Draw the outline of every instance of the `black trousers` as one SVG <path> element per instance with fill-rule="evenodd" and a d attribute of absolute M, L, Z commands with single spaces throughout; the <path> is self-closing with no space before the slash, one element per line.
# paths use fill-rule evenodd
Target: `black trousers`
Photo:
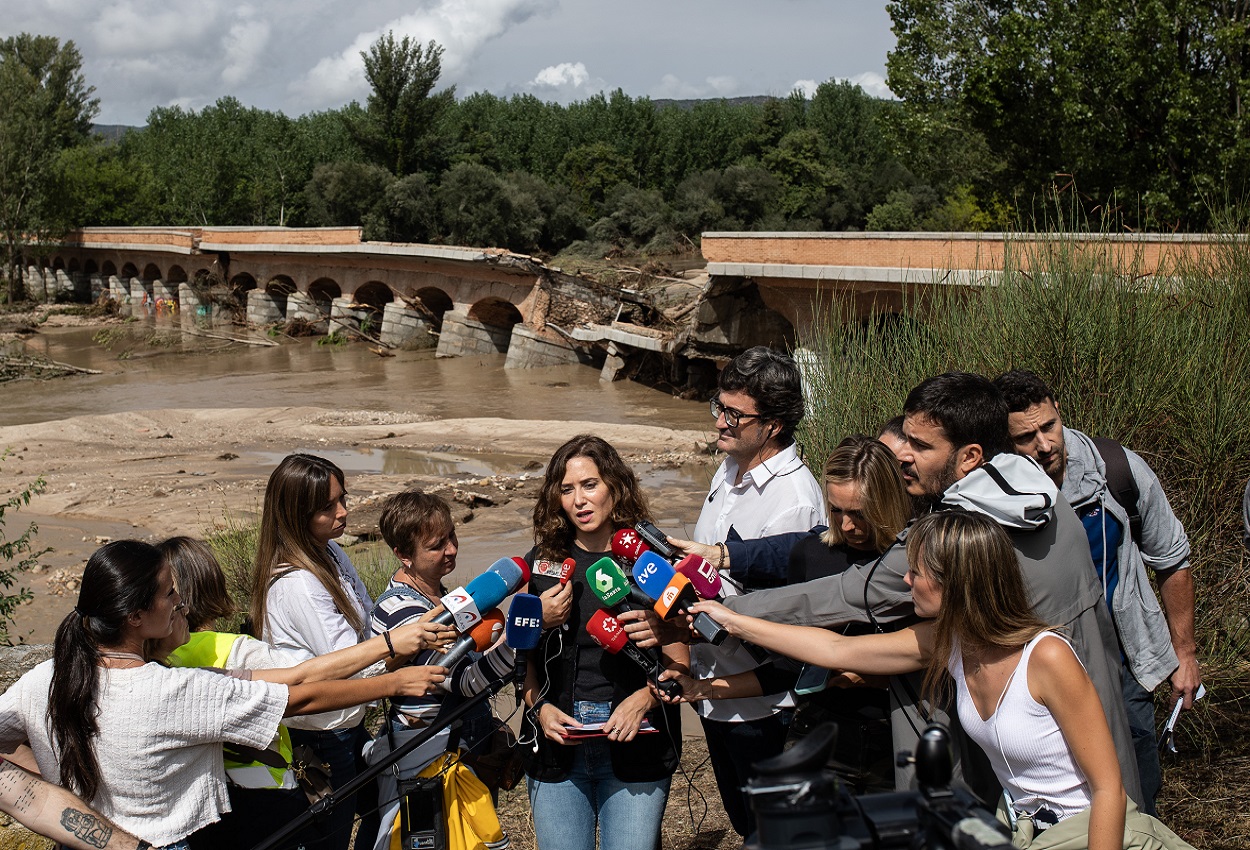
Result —
<path fill-rule="evenodd" d="M 792 711 L 786 710 L 758 720 L 738 722 L 729 722 L 701 719 L 713 771 L 723 805 L 733 827 L 744 839 L 755 832 L 755 818 L 743 789 L 748 779 L 756 775 L 752 765 L 756 762 L 780 754 L 783 750 Z"/>

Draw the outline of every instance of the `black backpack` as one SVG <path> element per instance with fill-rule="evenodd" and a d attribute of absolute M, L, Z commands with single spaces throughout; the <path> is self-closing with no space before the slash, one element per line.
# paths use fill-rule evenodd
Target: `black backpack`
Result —
<path fill-rule="evenodd" d="M 1127 513 L 1131 538 L 1139 547 L 1141 542 L 1141 533 L 1142 519 L 1138 508 L 1139 490 L 1131 473 L 1127 456 L 1124 447 L 1116 441 L 1105 437 L 1091 437 L 1093 442 L 1104 463 L 1108 488 L 1114 499 Z"/>

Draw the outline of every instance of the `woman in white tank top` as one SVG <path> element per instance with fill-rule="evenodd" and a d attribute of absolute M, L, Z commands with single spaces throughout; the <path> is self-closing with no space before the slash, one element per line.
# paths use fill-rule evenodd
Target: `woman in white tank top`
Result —
<path fill-rule="evenodd" d="M 1119 848 L 1192 848 L 1155 819 L 1137 811 L 1125 794 L 1111 736 L 1097 693 L 1071 646 L 1033 615 L 1011 541 L 999 525 L 977 514 L 941 511 L 924 516 L 913 525 L 908 538 L 909 582 L 916 614 L 929 620 L 898 632 L 850 637 L 817 628 L 779 624 L 740 615 L 714 602 L 701 602 L 691 610 L 707 612 L 735 636 L 810 664 L 861 674 L 902 674 L 927 668 L 926 694 L 940 699 L 952 684 L 962 726 L 989 756 L 999 782 L 1010 795 L 1011 820 L 1016 824 L 1014 846 L 1033 850 L 1054 847 L 1112 850 Z"/>

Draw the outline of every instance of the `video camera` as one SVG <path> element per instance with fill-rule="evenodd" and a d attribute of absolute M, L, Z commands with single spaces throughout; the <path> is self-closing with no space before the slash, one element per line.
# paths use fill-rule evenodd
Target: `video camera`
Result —
<path fill-rule="evenodd" d="M 754 765 L 758 775 L 748 781 L 746 789 L 756 818 L 757 832 L 744 843 L 744 850 L 880 850 L 905 847 L 914 850 L 976 850 L 1011 847 L 1010 834 L 970 791 L 950 785 L 954 762 L 950 732 L 941 724 L 931 724 L 920 738 L 915 756 L 901 756 L 915 763 L 920 791 L 890 792 L 854 796 L 840 787 L 835 773 L 825 767 L 838 733 L 835 724 L 822 724 L 788 751 Z"/>

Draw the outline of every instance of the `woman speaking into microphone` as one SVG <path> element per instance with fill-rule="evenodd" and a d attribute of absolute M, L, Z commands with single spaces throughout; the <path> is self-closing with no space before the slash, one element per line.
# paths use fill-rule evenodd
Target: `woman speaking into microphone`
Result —
<path fill-rule="evenodd" d="M 680 759 L 680 721 L 675 707 L 662 706 L 649 692 L 645 673 L 637 666 L 600 648 L 585 628 L 601 604 L 587 586 L 587 568 L 610 553 L 613 533 L 650 517 L 636 477 L 612 446 L 597 436 L 580 435 L 561 446 L 549 462 L 534 510 L 535 546 L 525 558 L 532 564 L 531 592 L 541 594 L 559 586 L 564 560 L 571 558 L 575 566 L 570 580 L 571 604 L 543 623 L 549 629 L 531 654 L 526 683 L 522 741 L 532 743 L 526 768 L 538 850 L 595 850 L 597 833 L 599 850 L 646 850 L 657 845 L 671 777 Z M 668 660 L 684 669 L 688 661 L 685 647 L 677 644 Z M 602 724 L 601 734 L 593 737 L 578 734 L 588 724 Z M 656 731 L 641 732 L 646 720 Z"/>

